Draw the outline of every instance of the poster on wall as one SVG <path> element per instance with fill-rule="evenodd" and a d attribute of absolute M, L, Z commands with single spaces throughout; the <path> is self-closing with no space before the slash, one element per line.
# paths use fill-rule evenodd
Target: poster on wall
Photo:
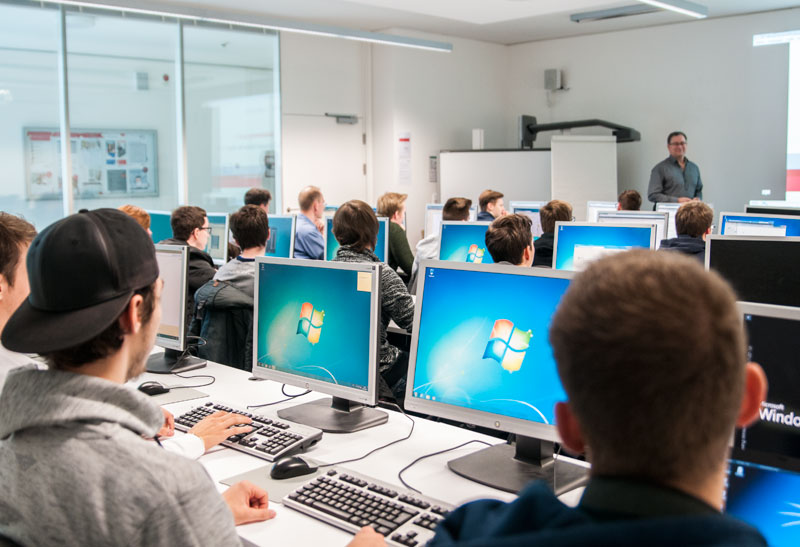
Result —
<path fill-rule="evenodd" d="M 157 134 L 155 130 L 111 130 L 75 129 L 71 132 L 70 147 L 72 158 L 72 184 L 74 197 L 82 199 L 125 196 L 145 197 L 158 196 L 157 163 Z M 50 128 L 23 128 L 26 169 L 27 199 L 62 199 L 60 154 L 61 138 L 59 130 Z"/>

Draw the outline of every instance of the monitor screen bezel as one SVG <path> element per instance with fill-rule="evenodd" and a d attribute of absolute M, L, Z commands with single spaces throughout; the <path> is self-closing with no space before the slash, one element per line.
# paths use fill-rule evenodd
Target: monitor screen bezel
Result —
<path fill-rule="evenodd" d="M 618 210 L 618 202 L 591 201 L 587 201 L 586 209 L 587 217 L 586 222 L 594 222 L 588 218 L 590 212 L 593 208 L 598 210 L 598 212 L 601 210 Z"/>
<path fill-rule="evenodd" d="M 562 271 L 574 271 L 572 270 L 557 270 L 556 267 L 557 261 L 558 243 L 559 227 L 565 225 L 577 227 L 592 226 L 598 226 L 612 228 L 618 228 L 622 227 L 627 228 L 637 228 L 647 227 L 648 225 L 643 222 L 641 226 L 626 224 L 611 224 L 613 223 L 603 224 L 592 222 L 556 221 L 554 231 L 553 254 L 553 270 Z M 655 224 L 651 224 L 649 227 L 651 232 L 650 235 L 650 250 L 655 250 L 656 228 Z"/>
<path fill-rule="evenodd" d="M 724 220 L 726 216 L 731 216 L 753 218 L 759 218 L 774 219 L 789 220 L 800 223 L 800 217 L 793 215 L 774 215 L 756 214 L 737 212 L 720 212 L 718 228 L 718 235 L 739 235 L 737 234 L 723 234 L 724 226 L 723 220 Z M 762 238 L 769 237 L 800 237 L 800 236 L 751 236 L 750 237 Z"/>
<path fill-rule="evenodd" d="M 632 218 L 641 217 L 646 220 L 648 216 L 653 217 L 658 216 L 659 218 L 663 218 L 663 235 L 662 240 L 668 238 L 670 216 L 667 211 L 636 211 L 620 210 L 618 211 L 598 211 L 597 222 L 603 224 L 611 224 L 606 222 L 600 222 L 601 215 L 605 218 Z M 660 240 L 658 237 L 658 230 L 656 230 L 656 249 L 660 246 Z M 648 224 L 645 220 L 642 224 Z"/>
<path fill-rule="evenodd" d="M 294 255 L 294 245 L 296 232 L 296 228 L 297 216 L 294 214 L 276 214 L 272 215 L 268 215 L 268 219 L 280 219 L 291 218 L 291 227 L 290 242 L 289 257 L 285 258 L 292 258 Z M 265 254 L 265 256 L 271 256 L 266 254 Z"/>
<path fill-rule="evenodd" d="M 383 254 L 384 258 L 381 262 L 388 264 L 389 242 L 389 231 L 390 227 L 389 225 L 390 219 L 387 217 L 376 216 L 379 223 L 379 234 L 380 232 L 380 224 L 383 223 L 385 224 L 384 232 L 385 236 Z M 328 233 L 333 234 L 333 217 L 327 217 L 325 230 L 323 235 L 324 243 L 324 252 L 323 257 L 324 261 L 332 261 L 335 257 L 328 259 L 329 240 Z M 376 241 L 376 245 L 380 242 Z"/>
<path fill-rule="evenodd" d="M 179 309 L 183 311 L 179 325 L 179 336 L 177 341 L 171 338 L 165 338 L 156 331 L 155 345 L 167 349 L 182 351 L 186 350 L 186 323 L 188 319 L 186 316 L 186 312 L 188 293 L 188 265 L 189 247 L 185 245 L 154 244 L 156 254 L 160 251 L 173 253 L 181 255 L 182 267 L 183 274 L 180 281 L 180 289 L 179 293 L 180 303 Z M 167 295 L 162 288 L 161 299 Z M 161 276 L 161 272 L 159 272 L 159 277 Z"/>
<path fill-rule="evenodd" d="M 509 207 L 513 212 L 515 208 L 527 209 L 534 208 L 538 210 L 549 202 L 543 201 L 509 201 Z"/>
<path fill-rule="evenodd" d="M 377 404 L 378 396 L 378 372 L 380 345 L 379 341 L 380 303 L 380 269 L 383 263 L 356 263 L 270 257 L 257 257 L 255 262 L 256 274 L 254 286 L 253 337 L 252 372 L 253 376 L 311 390 L 358 403 L 373 406 Z M 369 357 L 370 364 L 366 391 L 293 374 L 257 366 L 258 354 L 258 314 L 260 265 L 265 263 L 297 267 L 308 267 L 324 269 L 333 269 L 372 273 L 370 305 L 370 339 Z"/>
<path fill-rule="evenodd" d="M 800 216 L 800 206 L 795 207 L 787 205 L 788 206 L 777 206 L 755 205 L 747 204 L 745 208 L 744 212 L 749 214 L 764 215 L 771 215 L 770 213 L 752 212 L 747 209 L 752 208 L 767 210 L 782 211 L 796 211 L 796 215 L 794 212 L 787 215 L 780 213 L 774 213 L 782 216 L 793 216 L 795 217 Z"/>
<path fill-rule="evenodd" d="M 461 221 L 457 220 L 451 221 L 444 221 L 444 220 L 440 223 L 439 234 L 439 252 L 438 259 L 442 261 L 441 257 L 443 236 L 443 232 L 445 224 L 449 225 L 474 226 L 486 226 L 488 231 L 488 226 L 490 226 L 493 221 Z M 460 263 L 457 261 L 452 261 L 444 260 L 447 262 L 453 262 Z M 459 262 L 462 263 L 467 263 L 465 262 Z M 488 249 L 486 251 L 488 254 Z"/>
<path fill-rule="evenodd" d="M 475 264 L 449 261 L 421 260 L 419 282 L 413 323 L 406 390 L 404 405 L 406 409 L 443 418 L 489 428 L 494 430 L 528 436 L 548 441 L 561 442 L 555 424 L 547 424 L 515 418 L 430 400 L 413 397 L 414 380 L 419 339 L 421 314 L 424 304 L 424 291 L 427 268 L 431 268 L 526 276 L 544 278 L 566 279 L 570 281 L 574 278 L 576 272 L 493 264 Z"/>
<path fill-rule="evenodd" d="M 704 265 L 706 270 L 710 270 L 710 258 L 712 243 L 717 240 L 734 241 L 746 241 L 775 242 L 800 243 L 800 236 L 764 236 L 742 235 L 730 235 L 710 234 L 706 236 L 706 246 L 704 260 Z"/>
<path fill-rule="evenodd" d="M 211 216 L 225 216 L 225 224 L 224 233 L 221 238 L 223 251 L 223 257 L 221 260 L 217 258 L 212 258 L 215 264 L 220 265 L 227 263 L 230 258 L 228 255 L 228 246 L 230 230 L 230 214 L 223 212 L 209 212 L 205 213 L 211 225 Z M 210 236 L 206 249 L 208 249 L 211 243 L 211 238 Z M 210 256 L 211 254 L 209 250 L 205 250 Z"/>

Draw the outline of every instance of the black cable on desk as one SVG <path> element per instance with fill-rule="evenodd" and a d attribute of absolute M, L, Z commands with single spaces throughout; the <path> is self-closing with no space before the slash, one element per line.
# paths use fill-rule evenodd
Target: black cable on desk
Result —
<path fill-rule="evenodd" d="M 278 401 L 257 405 L 247 405 L 246 409 L 252 409 L 259 408 L 276 405 L 305 395 L 311 392 L 311 390 L 306 390 L 302 393 L 293 395 L 286 393 L 285 388 L 287 384 L 282 384 L 281 391 L 286 398 Z"/>
<path fill-rule="evenodd" d="M 411 421 L 411 427 L 408 433 L 405 437 L 397 439 L 376 448 L 364 455 L 359 457 L 341 461 L 319 465 L 318 468 L 328 467 L 362 460 L 368 457 L 378 451 L 406 440 L 413 434 L 415 424 L 415 420 L 405 412 L 403 408 L 396 404 L 389 402 L 382 402 L 382 404 L 389 405 L 396 408 L 407 418 Z"/>
<path fill-rule="evenodd" d="M 424 459 L 438 455 L 461 448 L 472 443 L 480 443 L 490 447 L 493 446 L 489 443 L 481 440 L 471 440 L 457 446 L 421 456 L 399 471 L 397 476 L 401 483 L 407 488 L 421 494 L 422 492 L 406 483 L 401 474 L 420 461 Z"/>
<path fill-rule="evenodd" d="M 168 386 L 170 390 L 187 388 L 192 388 L 203 387 L 214 384 L 216 380 L 214 376 L 210 375 L 202 375 L 182 376 L 181 374 L 174 372 L 170 373 L 180 378 L 186 379 L 203 378 L 211 378 L 211 381 L 206 383 L 194 385 L 190 385 Z"/>

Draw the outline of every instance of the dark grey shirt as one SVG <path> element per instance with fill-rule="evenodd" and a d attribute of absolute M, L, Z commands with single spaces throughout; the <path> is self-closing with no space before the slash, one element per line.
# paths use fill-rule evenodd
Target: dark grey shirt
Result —
<path fill-rule="evenodd" d="M 659 163 L 652 169 L 648 189 L 648 199 L 652 202 L 677 202 L 679 197 L 696 198 L 702 199 L 702 183 L 699 168 L 696 164 L 686 159 L 685 169 L 681 169 L 676 159 L 671 156 Z"/>

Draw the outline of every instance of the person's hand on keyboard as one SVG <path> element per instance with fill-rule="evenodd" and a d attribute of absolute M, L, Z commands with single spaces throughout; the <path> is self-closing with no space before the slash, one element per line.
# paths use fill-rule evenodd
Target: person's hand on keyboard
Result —
<path fill-rule="evenodd" d="M 172 437 L 174 434 L 174 417 L 172 413 L 167 410 L 162 408 L 163 413 L 165 418 L 164 424 L 157 434 L 158 437 Z"/>
<path fill-rule="evenodd" d="M 370 525 L 362 528 L 355 536 L 353 540 L 348 545 L 348 547 L 384 547 L 386 544 L 384 536 L 376 532 Z"/>
<path fill-rule="evenodd" d="M 233 514 L 235 524 L 237 525 L 268 520 L 275 517 L 275 511 L 268 508 L 268 493 L 259 487 L 247 481 L 240 481 L 232 486 L 222 494 L 223 498 Z"/>
<path fill-rule="evenodd" d="M 250 432 L 253 428 L 249 426 L 232 427 L 238 424 L 245 424 L 253 422 L 250 418 L 242 415 L 222 411 L 218 411 L 210 415 L 203 419 L 190 429 L 189 433 L 193 434 L 203 440 L 206 451 L 225 440 L 230 436 Z"/>

